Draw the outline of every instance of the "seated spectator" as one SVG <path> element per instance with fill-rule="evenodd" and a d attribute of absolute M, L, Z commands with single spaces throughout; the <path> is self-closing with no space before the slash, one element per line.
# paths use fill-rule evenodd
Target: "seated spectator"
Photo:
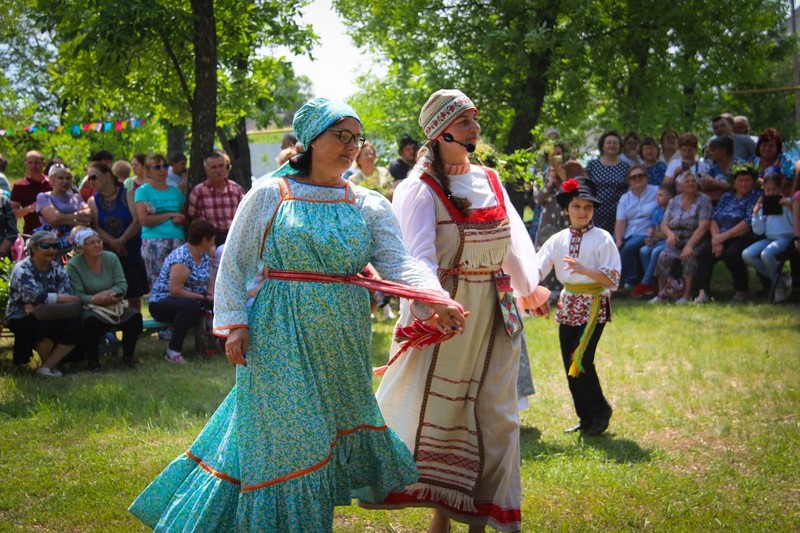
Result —
<path fill-rule="evenodd" d="M 774 173 L 767 175 L 764 179 L 763 191 L 764 196 L 760 197 L 755 206 L 752 213 L 751 225 L 753 233 L 764 238 L 747 247 L 742 253 L 742 260 L 749 266 L 755 269 L 762 279 L 766 279 L 771 283 L 779 272 L 780 265 L 776 256 L 787 249 L 792 243 L 794 239 L 791 204 L 791 200 L 781 194 L 782 176 Z M 780 210 L 779 214 L 773 212 L 765 213 L 764 204 L 769 199 L 777 200 Z"/>
<path fill-rule="evenodd" d="M 92 371 L 100 371 L 99 344 L 105 333 L 112 331 L 122 331 L 123 364 L 131 368 L 137 364 L 134 357 L 137 340 L 142 331 L 143 322 L 141 312 L 124 304 L 124 296 L 127 290 L 127 283 L 119 259 L 115 254 L 103 250 L 103 242 L 98 233 L 89 228 L 76 228 L 74 235 L 74 243 L 77 254 L 68 262 L 67 271 L 74 292 L 79 298 L 84 307 L 82 318 L 85 337 L 85 346 L 88 368 Z"/>
<path fill-rule="evenodd" d="M 238 206 L 244 196 L 244 192 L 240 185 L 229 178 L 230 166 L 224 153 L 214 151 L 204 156 L 203 167 L 207 178 L 192 188 L 188 195 L 187 212 L 190 221 L 201 218 L 208 220 L 214 225 L 217 231 L 216 245 L 220 246 L 224 244 Z"/>
<path fill-rule="evenodd" d="M 386 168 L 376 166 L 376 152 L 374 147 L 368 140 L 359 150 L 354 163 L 354 167 L 345 172 L 342 177 L 349 180 L 351 183 L 387 194 L 389 190 L 390 177 Z"/>
<path fill-rule="evenodd" d="M 93 197 L 89 199 L 89 207 L 92 214 L 92 228 L 97 231 L 104 243 L 105 250 L 115 253 L 120 261 L 127 283 L 127 291 L 125 296 L 130 306 L 137 310 L 141 310 L 141 297 L 149 292 L 149 285 L 145 266 L 141 254 L 142 239 L 141 230 L 133 208 L 133 194 L 120 185 L 119 181 L 103 163 L 91 163 L 87 172 L 97 191 Z"/>
<path fill-rule="evenodd" d="M 111 173 L 115 176 L 119 183 L 120 187 L 122 187 L 127 179 L 130 177 L 132 170 L 131 166 L 127 161 L 123 160 L 117 160 L 111 168 Z"/>
<path fill-rule="evenodd" d="M 53 187 L 53 191 L 38 193 L 36 209 L 40 216 L 41 225 L 39 230 L 54 231 L 59 241 L 58 253 L 65 253 L 71 250 L 71 244 L 68 239 L 72 228 L 78 225 L 87 226 L 91 224 L 91 213 L 88 206 L 80 195 L 73 190 L 73 174 L 68 168 L 62 165 L 55 165 L 50 170 L 49 179 Z"/>
<path fill-rule="evenodd" d="M 532 194 L 533 198 L 540 210 L 539 222 L 534 241 L 536 249 L 540 249 L 550 237 L 568 226 L 568 219 L 566 213 L 556 200 L 556 196 L 560 189 L 562 183 L 568 179 L 580 176 L 585 176 L 585 171 L 579 163 L 571 160 L 562 165 L 563 158 L 566 151 L 563 144 L 554 144 L 545 169 L 546 173 L 546 181 L 543 187 L 538 187 L 538 182 L 534 182 Z M 554 272 L 550 272 L 544 279 L 540 280 L 540 284 L 551 291 L 551 302 L 555 303 L 561 290 L 562 286 Z"/>
<path fill-rule="evenodd" d="M 700 178 L 700 189 L 704 193 L 712 200 L 712 205 L 716 205 L 724 192 L 730 189 L 730 174 L 734 164 L 733 154 L 734 144 L 733 140 L 729 137 L 716 137 L 710 141 L 707 150 L 711 164 L 708 170 L 708 174 Z"/>
<path fill-rule="evenodd" d="M 677 179 L 685 173 L 690 173 L 697 178 L 697 177 L 708 173 L 709 167 L 705 161 L 697 160 L 698 148 L 699 139 L 692 133 L 686 133 L 678 138 L 680 159 L 673 159 L 668 165 L 663 182 L 673 185 L 679 190 Z"/>
<path fill-rule="evenodd" d="M 767 174 L 776 173 L 782 175 L 784 179 L 784 183 L 781 188 L 785 195 L 791 188 L 795 170 L 795 163 L 783 150 L 783 140 L 779 132 L 774 128 L 766 128 L 759 136 L 756 146 L 756 155 L 753 162 L 758 172 L 758 177 L 761 181 Z"/>
<path fill-rule="evenodd" d="M 0 154 L 0 191 L 6 196 L 10 196 L 11 192 L 11 185 L 5 173 L 7 166 L 8 162 L 4 155 Z"/>
<path fill-rule="evenodd" d="M 630 168 L 627 173 L 627 178 L 629 189 L 620 199 L 617 205 L 614 236 L 616 245 L 619 250 L 622 266 L 620 284 L 622 290 L 631 291 L 639 281 L 639 254 L 645 240 L 652 215 L 657 206 L 657 186 L 648 184 L 648 176 L 645 167 L 637 164 Z"/>
<path fill-rule="evenodd" d="M 45 377 L 59 377 L 63 374 L 57 369 L 57 365 L 70 354 L 83 336 L 78 312 L 73 318 L 49 320 L 36 318 L 36 308 L 43 304 L 76 303 L 80 300 L 74 294 L 67 273 L 56 260 L 58 240 L 54 232 L 40 231 L 31 236 L 27 243 L 28 256 L 14 266 L 9 284 L 9 293 L 6 320 L 8 327 L 14 334 L 14 345 L 13 364 L 18 365 L 30 364 L 33 348 L 38 352 L 42 365 L 36 370 L 36 374 Z"/>
<path fill-rule="evenodd" d="M 733 188 L 724 193 L 712 213 L 710 225 L 711 249 L 699 255 L 699 266 L 697 282 L 699 291 L 698 298 L 701 302 L 709 298 L 711 280 L 714 266 L 718 261 L 723 260 L 731 274 L 735 292 L 733 302 L 744 302 L 748 295 L 748 272 L 741 253 L 749 246 L 759 240 L 750 227 L 753 210 L 761 195 L 760 190 L 755 187 L 757 176 L 756 171 L 749 165 L 739 165 L 732 170 Z"/>
<path fill-rule="evenodd" d="M 651 215 L 650 224 L 643 246 L 640 250 L 640 258 L 644 273 L 641 281 L 630 294 L 635 297 L 644 296 L 650 296 L 658 292 L 658 284 L 654 276 L 658 258 L 666 245 L 665 238 L 661 231 L 661 225 L 666 207 L 674 195 L 672 186 L 660 185 L 656 195 L 656 201 L 658 205 Z"/>
<path fill-rule="evenodd" d="M 132 156 L 130 163 L 132 171 L 134 175 L 124 180 L 124 187 L 129 191 L 134 191 L 139 187 L 147 183 L 146 166 L 147 155 L 141 153 L 137 153 Z"/>
<path fill-rule="evenodd" d="M 655 273 L 658 277 L 659 293 L 666 287 L 667 276 L 671 274 L 674 264 L 679 261 L 684 285 L 683 293 L 676 303 L 685 304 L 690 301 L 693 276 L 698 272 L 698 256 L 710 246 L 707 237 L 712 209 L 711 203 L 707 196 L 700 194 L 696 178 L 691 172 L 680 176 L 679 194 L 669 201 L 661 226 L 661 232 L 667 242 L 658 259 Z M 658 294 L 649 303 L 659 303 L 664 300 Z"/>
<path fill-rule="evenodd" d="M 653 137 L 646 137 L 642 142 L 639 154 L 643 164 L 647 170 L 648 178 L 648 183 L 651 185 L 659 186 L 663 179 L 668 165 L 664 161 L 660 160 L 661 150 L 658 144 Z"/>
<path fill-rule="evenodd" d="M 791 204 L 794 240 L 794 244 L 796 252 L 800 252 L 800 161 L 796 169 L 794 182 L 791 193 Z M 796 258 L 798 254 L 794 254 L 795 257 L 790 259 L 792 278 L 792 286 L 790 300 L 796 302 L 800 302 L 800 259 Z"/>
<path fill-rule="evenodd" d="M 659 159 L 669 165 L 674 160 L 680 160 L 679 141 L 679 133 L 674 128 L 667 128 L 662 133 L 660 140 L 661 155 Z"/>
<path fill-rule="evenodd" d="M 0 194 L 0 259 L 5 258 L 13 259 L 12 253 L 14 245 L 19 235 L 17 221 L 14 215 L 11 200 L 4 194 Z"/>
<path fill-rule="evenodd" d="M 743 163 L 748 162 L 753 158 L 755 150 L 755 144 L 748 134 L 737 134 L 735 130 L 735 118 L 729 113 L 724 113 L 712 119 L 712 129 L 714 132 L 714 136 L 711 140 L 718 139 L 724 137 L 730 138 L 733 143 L 733 157 L 735 162 Z"/>
<path fill-rule="evenodd" d="M 111 168 L 113 164 L 113 156 L 108 150 L 101 150 L 94 153 L 90 156 L 89 163 L 95 162 L 104 163 L 107 167 Z M 86 175 L 84 176 L 79 185 L 78 189 L 84 201 L 88 202 L 88 199 L 94 195 L 95 191 L 93 185 Z"/>
<path fill-rule="evenodd" d="M 281 150 L 275 158 L 278 167 L 282 166 L 287 161 L 298 153 L 297 143 L 298 144 L 297 138 L 292 133 L 288 133 L 284 135 L 281 145 Z"/>
<path fill-rule="evenodd" d="M 567 227 L 568 221 L 563 209 L 557 203 L 555 197 L 559 190 L 562 182 L 571 177 L 585 174 L 583 168 L 575 162 L 568 162 L 564 165 L 565 147 L 561 142 L 553 145 L 544 170 L 544 185 L 539 186 L 538 181 L 534 181 L 532 192 L 532 199 L 540 209 L 538 226 L 534 241 L 537 251 L 550 236 Z M 579 173 L 567 176 L 567 168 L 570 164 L 580 167 Z M 553 274 L 552 279 L 557 282 Z"/>
<path fill-rule="evenodd" d="M 151 154 L 146 161 L 147 183 L 135 190 L 135 204 L 136 217 L 142 227 L 142 244 L 141 255 L 144 260 L 150 286 L 153 286 L 160 273 L 163 262 L 167 255 L 184 243 L 184 233 L 183 226 L 185 217 L 181 210 L 184 203 L 184 195 L 178 188 L 167 184 L 168 165 L 162 154 Z"/>
<path fill-rule="evenodd" d="M 177 364 L 186 363 L 182 354 L 184 340 L 190 329 L 205 312 L 213 307 L 214 276 L 211 271 L 211 256 L 216 250 L 215 240 L 216 232 L 214 225 L 206 220 L 200 219 L 191 223 L 187 232 L 187 243 L 170 253 L 164 261 L 159 275 L 151 290 L 149 304 L 150 313 L 156 320 L 173 323 L 172 335 L 165 356 L 167 361 Z"/>
<path fill-rule="evenodd" d="M 166 180 L 166 183 L 171 186 L 177 187 L 181 192 L 185 193 L 188 185 L 187 157 L 180 151 L 176 151 L 169 154 L 169 168 Z"/>
<path fill-rule="evenodd" d="M 638 134 L 632 131 L 627 134 L 623 139 L 623 145 L 622 152 L 620 155 L 620 159 L 626 162 L 629 166 L 638 165 L 642 163 L 639 157 L 641 144 L 641 139 Z"/>
<path fill-rule="evenodd" d="M 24 218 L 23 233 L 30 235 L 42 224 L 36 211 L 37 203 L 37 197 L 39 193 L 51 191 L 52 187 L 47 175 L 43 170 L 45 166 L 45 161 L 41 153 L 34 150 L 26 153 L 25 160 L 25 165 L 28 172 L 23 178 L 14 183 L 10 198 L 16 219 Z"/>
<path fill-rule="evenodd" d="M 586 176 L 596 184 L 598 197 L 601 204 L 595 209 L 593 221 L 596 226 L 607 231 L 613 236 L 616 216 L 616 207 L 620 197 L 627 191 L 627 176 L 629 165 L 620 159 L 621 139 L 615 131 L 610 131 L 603 134 L 598 141 L 598 146 L 600 157 L 589 162 L 586 167 Z"/>
<path fill-rule="evenodd" d="M 389 172 L 396 183 L 404 179 L 415 163 L 419 145 L 417 141 L 412 138 L 407 134 L 404 134 L 398 144 L 398 153 L 400 157 L 393 161 L 389 167 Z"/>

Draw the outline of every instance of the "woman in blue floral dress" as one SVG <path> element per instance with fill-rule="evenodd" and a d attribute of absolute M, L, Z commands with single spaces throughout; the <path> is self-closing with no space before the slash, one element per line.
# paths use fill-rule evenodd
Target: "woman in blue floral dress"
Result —
<path fill-rule="evenodd" d="M 215 328 L 221 334 L 227 334 L 226 353 L 236 368 L 236 385 L 187 452 L 172 462 L 129 508 L 148 526 L 160 531 L 331 531 L 335 505 L 349 505 L 354 498 L 380 502 L 388 492 L 417 481 L 417 471 L 411 453 L 384 421 L 372 391 L 370 302 L 367 289 L 341 280 L 361 271 L 369 261 L 384 278 L 427 289 L 441 298 L 439 282 L 407 253 L 389 203 L 377 192 L 354 186 L 340 178 L 364 142 L 360 120 L 348 105 L 320 98 L 303 105 L 293 121 L 296 134 L 306 150 L 251 190 L 237 210 L 221 262 L 215 293 Z M 456 305 L 430 304 L 435 314 L 430 324 L 449 331 L 461 331 L 464 317 Z M 248 313 L 246 304 L 248 284 L 265 265 L 268 273 Z"/>

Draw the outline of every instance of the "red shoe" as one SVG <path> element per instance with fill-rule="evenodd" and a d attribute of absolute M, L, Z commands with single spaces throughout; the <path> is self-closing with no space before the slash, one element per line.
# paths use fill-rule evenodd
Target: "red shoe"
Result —
<path fill-rule="evenodd" d="M 643 284 L 645 283 L 640 283 L 632 290 L 631 295 L 635 297 L 647 296 L 652 295 L 657 293 L 658 289 L 657 283 Z"/>

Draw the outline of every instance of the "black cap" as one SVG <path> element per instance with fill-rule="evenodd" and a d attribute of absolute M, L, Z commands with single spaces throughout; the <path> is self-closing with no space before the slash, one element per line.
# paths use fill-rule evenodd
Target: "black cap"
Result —
<path fill-rule="evenodd" d="M 556 195 L 556 201 L 562 209 L 566 209 L 572 199 L 577 197 L 592 202 L 596 208 L 602 203 L 596 198 L 596 184 L 588 178 L 580 176 L 566 180 L 562 183 L 558 193 Z"/>

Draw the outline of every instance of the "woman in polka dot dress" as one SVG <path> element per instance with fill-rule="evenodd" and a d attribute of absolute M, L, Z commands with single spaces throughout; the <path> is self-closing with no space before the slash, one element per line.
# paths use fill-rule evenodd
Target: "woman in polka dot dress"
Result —
<path fill-rule="evenodd" d="M 595 210 L 594 219 L 595 225 L 613 234 L 618 201 L 628 188 L 627 179 L 628 164 L 620 159 L 621 137 L 614 131 L 610 131 L 603 134 L 599 139 L 598 146 L 600 153 L 600 157 L 589 162 L 586 168 L 587 175 L 597 186 L 597 195 L 601 205 Z"/>

